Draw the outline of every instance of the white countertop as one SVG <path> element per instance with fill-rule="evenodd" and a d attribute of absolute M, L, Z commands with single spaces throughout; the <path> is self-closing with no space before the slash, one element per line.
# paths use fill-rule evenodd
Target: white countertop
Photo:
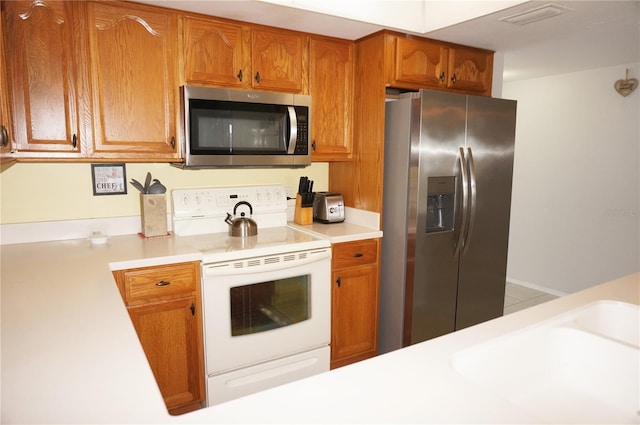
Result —
<path fill-rule="evenodd" d="M 345 207 L 345 221 L 338 223 L 326 223 L 314 222 L 309 225 L 301 225 L 290 222 L 289 225 L 295 228 L 315 234 L 329 239 L 333 243 L 347 242 L 364 239 L 379 238 L 383 236 L 383 232 L 379 228 L 379 214 L 377 213 Z"/>
<path fill-rule="evenodd" d="M 1 298 L 2 423 L 322 423 L 493 422 L 523 423 L 540 422 L 533 417 L 457 375 L 450 366 L 451 354 L 461 349 L 598 299 L 611 299 L 640 304 L 640 273 L 629 276 L 464 330 L 355 364 L 233 401 L 176 417 L 168 415 L 161 396 L 111 274 L 111 269 L 134 267 L 200 259 L 200 255 L 185 239 L 173 237 L 146 239 L 132 235 L 111 237 L 106 245 L 92 246 L 87 239 L 1 246 Z M 338 225 L 321 225 L 329 230 Z"/>

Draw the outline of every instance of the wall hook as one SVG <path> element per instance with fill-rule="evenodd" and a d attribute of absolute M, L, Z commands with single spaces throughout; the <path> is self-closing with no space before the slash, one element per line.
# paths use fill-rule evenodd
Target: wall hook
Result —
<path fill-rule="evenodd" d="M 625 97 L 632 93 L 636 89 L 638 85 L 638 80 L 635 78 L 629 78 L 629 70 L 627 67 L 626 72 L 626 76 L 624 80 L 622 79 L 617 80 L 614 84 L 615 89 L 621 96 Z"/>

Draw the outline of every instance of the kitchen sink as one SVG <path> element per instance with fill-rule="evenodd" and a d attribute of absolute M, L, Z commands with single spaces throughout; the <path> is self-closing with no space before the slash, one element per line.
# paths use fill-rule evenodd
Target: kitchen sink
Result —
<path fill-rule="evenodd" d="M 494 339 L 458 352 L 452 357 L 452 366 L 456 372 L 499 397 L 505 399 L 545 422 L 566 423 L 638 423 L 640 419 L 640 309 L 636 305 L 612 301 L 599 301 L 560 315 L 523 330 Z"/>
<path fill-rule="evenodd" d="M 615 301 L 602 300 L 587 305 L 568 314 L 574 326 L 578 327 L 605 337 L 627 343 L 636 347 L 640 347 L 640 310 L 639 306 L 627 303 Z"/>

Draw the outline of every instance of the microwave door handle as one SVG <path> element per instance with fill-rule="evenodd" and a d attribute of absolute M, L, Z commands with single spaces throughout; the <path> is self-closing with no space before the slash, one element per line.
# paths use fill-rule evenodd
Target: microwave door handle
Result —
<path fill-rule="evenodd" d="M 295 109 L 293 106 L 287 106 L 289 118 L 290 128 L 288 144 L 286 144 L 287 148 L 287 154 L 294 154 L 296 145 L 297 135 L 297 117 Z"/>

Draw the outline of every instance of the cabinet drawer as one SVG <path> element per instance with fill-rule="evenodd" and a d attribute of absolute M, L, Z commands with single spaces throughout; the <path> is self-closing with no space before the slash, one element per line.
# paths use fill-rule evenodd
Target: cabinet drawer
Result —
<path fill-rule="evenodd" d="M 122 272 L 123 276 L 124 289 L 123 296 L 127 306 L 137 305 L 167 300 L 171 299 L 195 294 L 197 282 L 197 263 L 172 264 L 171 265 L 127 270 Z"/>
<path fill-rule="evenodd" d="M 377 263 L 378 249 L 378 239 L 368 239 L 359 241 L 340 243 L 333 245 L 333 256 L 332 265 L 333 269 L 337 269 L 345 267 L 350 267 L 373 263 Z"/>

